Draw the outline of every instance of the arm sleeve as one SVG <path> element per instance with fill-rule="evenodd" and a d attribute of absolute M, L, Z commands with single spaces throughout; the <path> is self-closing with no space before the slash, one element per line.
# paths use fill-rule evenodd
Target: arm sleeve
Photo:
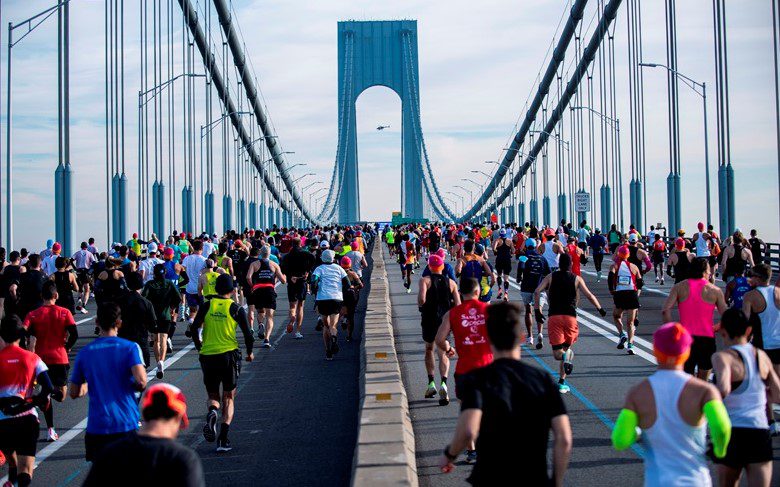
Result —
<path fill-rule="evenodd" d="M 622 451 L 628 448 L 636 442 L 638 438 L 637 430 L 638 424 L 638 414 L 632 410 L 623 408 L 617 419 L 611 436 L 613 447 L 618 451 Z"/>
<path fill-rule="evenodd" d="M 69 351 L 71 350 L 77 341 L 78 337 L 78 333 L 76 325 L 70 325 L 66 327 L 66 331 L 68 335 L 65 345 L 66 350 Z"/>
<path fill-rule="evenodd" d="M 711 400 L 704 405 L 703 411 L 708 423 L 713 446 L 713 452 L 717 458 L 723 458 L 726 454 L 731 435 L 731 423 L 725 407 L 721 400 Z"/>
<path fill-rule="evenodd" d="M 243 334 L 247 353 L 248 354 L 252 352 L 252 348 L 254 341 L 253 335 L 249 326 L 248 317 L 245 309 L 233 303 L 230 311 L 231 315 L 237 322 Z"/>

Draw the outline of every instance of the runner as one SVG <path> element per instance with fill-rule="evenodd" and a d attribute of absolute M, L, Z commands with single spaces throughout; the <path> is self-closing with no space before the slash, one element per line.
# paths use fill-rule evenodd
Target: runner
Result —
<path fill-rule="evenodd" d="M 221 275 L 225 273 L 224 269 L 217 267 L 216 261 L 209 258 L 205 260 L 205 265 L 199 278 L 198 287 L 198 293 L 203 301 L 210 299 L 216 296 L 216 292 L 215 287 L 217 278 Z"/>
<path fill-rule="evenodd" d="M 749 243 L 745 240 L 740 230 L 733 233 L 731 244 L 726 247 L 722 253 L 721 261 L 723 280 L 728 283 L 732 279 L 739 273 L 743 273 L 748 265 L 753 268 L 756 263 L 753 258 L 750 248 Z"/>
<path fill-rule="evenodd" d="M 135 271 L 127 275 L 126 280 L 128 291 L 117 302 L 121 309 L 122 325 L 118 331 L 118 336 L 138 344 L 141 350 L 145 367 L 150 366 L 149 333 L 154 333 L 158 328 L 154 307 L 150 301 L 141 295 L 143 284 L 141 276 Z"/>
<path fill-rule="evenodd" d="M 342 328 L 347 330 L 346 342 L 351 342 L 353 337 L 356 306 L 359 304 L 360 292 L 364 285 L 360 277 L 356 272 L 352 270 L 353 264 L 349 256 L 345 256 L 341 259 L 340 264 L 347 274 L 348 278 L 350 284 L 348 288 L 343 291 L 344 299 L 341 314 L 344 320 L 342 323 Z"/>
<path fill-rule="evenodd" d="M 258 309 L 258 314 L 265 317 L 261 347 L 266 348 L 271 348 L 270 338 L 274 327 L 274 316 L 277 305 L 276 283 L 286 284 L 286 278 L 279 265 L 274 262 L 270 261 L 270 246 L 265 246 L 260 249 L 259 260 L 252 263 L 249 267 L 245 277 L 252 287 L 251 302 Z"/>
<path fill-rule="evenodd" d="M 331 361 L 334 355 L 339 352 L 338 337 L 338 320 L 344 299 L 343 289 L 350 286 L 347 274 L 341 266 L 334 264 L 335 253 L 329 249 L 323 251 L 321 256 L 322 264 L 315 268 L 311 277 L 312 284 L 316 292 L 316 306 L 323 325 L 322 331 L 326 357 L 326 361 Z"/>
<path fill-rule="evenodd" d="M 92 267 L 97 261 L 96 256 L 89 249 L 87 242 L 82 242 L 79 251 L 73 254 L 72 258 L 77 276 L 77 281 L 81 291 L 76 307 L 76 310 L 83 314 L 87 314 L 88 310 L 86 309 L 90 295 L 91 279 L 89 274 Z"/>
<path fill-rule="evenodd" d="M 749 280 L 745 275 L 744 268 L 741 270 L 736 270 L 733 276 L 726 285 L 724 295 L 726 303 L 732 308 L 742 310 L 743 302 L 744 295 L 752 289 Z"/>
<path fill-rule="evenodd" d="M 565 251 L 563 245 L 559 242 L 555 242 L 555 234 L 545 234 L 545 242 L 541 244 L 538 250 L 539 252 L 546 261 L 552 272 L 558 269 L 558 262 L 560 257 Z"/>
<path fill-rule="evenodd" d="M 191 326 L 191 334 L 196 348 L 199 352 L 199 359 L 203 375 L 203 380 L 208 397 L 207 402 L 208 411 L 203 431 L 204 439 L 209 442 L 217 441 L 216 452 L 226 452 L 232 449 L 228 436 L 230 427 L 234 414 L 234 403 L 238 377 L 240 373 L 242 359 L 236 335 L 236 328 L 240 327 L 243 336 L 247 354 L 245 360 L 250 363 L 254 357 L 252 351 L 254 339 L 249 327 L 246 311 L 232 300 L 235 291 L 233 279 L 230 275 L 223 274 L 218 277 L 216 284 L 217 296 L 201 306 Z M 221 424 L 218 436 L 216 430 L 221 408 Z"/>
<path fill-rule="evenodd" d="M 609 249 L 610 253 L 615 254 L 617 249 L 621 245 L 622 236 L 621 232 L 617 230 L 616 224 L 612 224 L 608 232 L 606 237 L 608 241 Z"/>
<path fill-rule="evenodd" d="M 577 276 L 581 276 L 581 264 L 587 264 L 587 258 L 584 251 L 577 242 L 577 238 L 573 237 L 568 237 L 564 255 L 568 255 L 571 264 L 570 271 Z"/>
<path fill-rule="evenodd" d="M 43 287 L 42 294 L 44 305 L 28 314 L 25 319 L 24 326 L 30 336 L 28 349 L 40 357 L 48 368 L 48 374 L 53 386 L 60 393 L 55 396 L 56 401 L 62 402 L 67 391 L 68 373 L 70 368 L 68 354 L 75 344 L 78 338 L 78 334 L 75 321 L 72 314 L 68 309 L 56 305 L 58 295 L 56 285 L 52 282 L 46 282 Z M 42 409 L 48 428 L 48 441 L 56 441 L 59 437 L 54 427 L 53 403 Z"/>
<path fill-rule="evenodd" d="M 696 259 L 691 264 L 689 271 L 689 278 L 682 282 L 674 285 L 671 290 L 664 304 L 662 312 L 664 320 L 671 321 L 671 311 L 674 306 L 678 307 L 680 322 L 693 338 L 689 358 L 684 365 L 685 373 L 694 374 L 698 368 L 697 377 L 706 381 L 712 368 L 712 356 L 716 351 L 716 344 L 714 335 L 715 327 L 713 316 L 713 311 L 717 308 L 719 315 L 723 315 L 727 308 L 723 292 L 716 286 L 709 281 L 711 271 L 707 259 Z"/>
<path fill-rule="evenodd" d="M 475 369 L 490 364 L 493 360 L 493 355 L 487 335 L 486 325 L 487 305 L 479 300 L 480 292 L 480 285 L 476 280 L 469 278 L 461 279 L 459 292 L 463 298 L 462 303 L 452 308 L 442 317 L 442 321 L 435 338 L 436 346 L 449 358 L 453 358 L 457 354 L 458 358 L 454 375 L 456 397 L 460 400 L 459 391 L 459 383 L 465 374 Z M 475 444 L 472 440 L 466 447 L 466 458 L 469 463 L 475 462 L 477 457 Z M 451 332 L 454 339 L 454 347 L 449 345 L 448 338 Z"/>
<path fill-rule="evenodd" d="M 83 485 L 87 487 L 100 487 L 117 483 L 118 478 L 123 483 L 138 485 L 180 485 L 190 487 L 206 486 L 200 458 L 193 450 L 175 441 L 181 428 L 188 428 L 188 422 L 186 399 L 180 389 L 168 384 L 155 384 L 146 391 L 140 406 L 144 422 L 137 433 L 115 443 L 100 453 L 95 460 Z"/>
<path fill-rule="evenodd" d="M 404 282 L 404 286 L 407 294 L 411 294 L 411 277 L 416 259 L 414 244 L 410 240 L 409 234 L 407 233 L 402 236 L 400 243 L 400 249 L 398 253 L 398 260 L 401 267 L 402 278 Z"/>
<path fill-rule="evenodd" d="M 56 260 L 60 255 L 62 250 L 60 242 L 55 242 L 52 246 L 51 250 L 51 254 L 41 260 L 41 269 L 46 276 L 50 276 L 55 273 L 57 269 L 56 264 Z"/>
<path fill-rule="evenodd" d="M 715 458 L 724 458 L 731 434 L 731 424 L 720 394 L 713 385 L 684 373 L 682 369 L 688 357 L 693 339 L 680 323 L 667 323 L 656 330 L 653 336 L 653 351 L 658 363 L 658 370 L 630 390 L 612 432 L 612 444 L 616 450 L 622 451 L 627 449 L 641 438 L 648 454 L 644 455 L 645 486 L 681 485 L 702 486 L 706 487 L 712 485 L 705 455 L 706 447 L 705 427 L 709 427 Z"/>
<path fill-rule="evenodd" d="M 85 439 L 85 459 L 90 461 L 109 444 L 130 434 L 138 428 L 139 414 L 135 393 L 145 390 L 147 382 L 147 374 L 143 364 L 140 348 L 137 344 L 118 337 L 117 333 L 122 324 L 120 309 L 115 303 L 107 302 L 98 309 L 96 321 L 101 329 L 98 337 L 79 351 L 69 380 L 69 395 L 73 400 L 89 394 L 88 416 Z"/>
<path fill-rule="evenodd" d="M 449 397 L 447 385 L 447 380 L 449 368 L 449 359 L 442 349 L 434 349 L 434 344 L 439 328 L 446 313 L 453 307 L 462 303 L 455 282 L 443 276 L 444 262 L 442 258 L 434 254 L 428 258 L 428 267 L 432 274 L 421 278 L 420 281 L 417 302 L 421 315 L 422 338 L 425 344 L 425 364 L 428 382 L 424 398 L 433 398 L 438 391 L 434 380 L 435 360 L 434 353 L 438 354 L 440 379 L 439 396 L 439 405 L 444 406 L 449 405 Z M 462 277 L 463 280 L 470 277 Z"/>
<path fill-rule="evenodd" d="M 54 282 L 56 286 L 58 294 L 58 300 L 56 304 L 67 309 L 73 314 L 76 312 L 75 301 L 73 297 L 73 292 L 79 292 L 79 286 L 75 275 L 68 270 L 69 262 L 65 257 L 57 257 L 55 263 L 57 271 L 50 275 L 50 280 Z"/>
<path fill-rule="evenodd" d="M 147 258 L 140 261 L 138 272 L 141 274 L 144 285 L 154 279 L 154 275 L 153 269 L 156 265 L 164 263 L 158 256 L 158 248 L 156 243 L 152 242 L 147 245 Z"/>
<path fill-rule="evenodd" d="M 392 257 L 395 253 L 395 235 L 391 227 L 387 227 L 385 234 L 385 241 L 387 245 L 389 254 Z"/>
<path fill-rule="evenodd" d="M 723 314 L 719 332 L 727 349 L 715 354 L 712 358 L 717 388 L 721 394 L 732 424 L 731 438 L 724 458 L 714 460 L 718 465 L 719 486 L 730 487 L 739 485 L 743 469 L 747 474 L 747 484 L 752 487 L 767 486 L 771 484 L 773 449 L 766 413 L 768 394 L 770 399 L 769 403 L 780 402 L 780 381 L 767 354 L 747 342 L 752 331 L 744 314 L 740 309 L 731 308 Z"/>
<path fill-rule="evenodd" d="M 358 276 L 358 277 L 362 278 L 362 273 L 364 268 L 368 267 L 364 252 L 359 250 L 359 244 L 357 241 L 353 241 L 350 246 L 351 250 L 345 255 L 350 259 L 352 265 L 351 270 L 355 272 Z M 432 253 L 436 251 L 432 251 Z"/>
<path fill-rule="evenodd" d="M 494 240 L 493 249 L 495 256 L 495 271 L 497 278 L 498 289 L 497 300 L 509 301 L 508 293 L 509 289 L 509 277 L 512 271 L 512 256 L 514 252 L 514 247 L 511 239 L 507 237 L 507 233 L 505 229 L 500 229 L 498 238 Z"/>
<path fill-rule="evenodd" d="M 205 257 L 202 256 L 203 245 L 202 241 L 196 240 L 192 245 L 192 253 L 182 261 L 181 266 L 184 270 L 188 279 L 185 290 L 186 296 L 185 295 L 186 303 L 189 308 L 189 312 L 188 323 L 191 325 L 200 305 L 202 304 L 202 300 L 198 293 L 198 284 L 200 275 L 202 270 L 205 265 Z"/>
<path fill-rule="evenodd" d="M 294 339 L 303 339 L 302 326 L 304 315 L 304 307 L 308 290 L 307 281 L 311 270 L 315 262 L 315 257 L 309 252 L 301 248 L 301 240 L 297 238 L 292 241 L 292 249 L 282 262 L 282 268 L 287 280 L 287 292 L 289 307 L 289 318 L 286 330 L 287 334 L 295 331 Z"/>
<path fill-rule="evenodd" d="M 491 305 L 488 309 L 486 327 L 494 358 L 492 363 L 464 375 L 458 386 L 458 395 L 462 397 L 461 411 L 451 443 L 444 448 L 440 466 L 443 473 L 450 473 L 455 467 L 454 462 L 459 454 L 475 440 L 479 455 L 468 481 L 476 486 L 505 485 L 510 478 L 517 478 L 521 461 L 522 483 L 535 486 L 550 485 L 563 486 L 572 446 L 571 427 L 561 395 L 556 390 L 550 375 L 538 368 L 520 361 L 522 333 L 520 322 L 520 309 L 517 304 L 503 302 Z M 552 479 L 548 471 L 548 443 L 551 430 L 554 443 L 552 450 Z M 529 422 L 529 411 L 534 414 Z"/>
<path fill-rule="evenodd" d="M 528 238 L 525 243 L 526 247 L 525 260 L 521 257 L 518 266 L 518 274 L 517 279 L 520 284 L 520 289 L 521 299 L 525 306 L 525 324 L 527 333 L 526 346 L 534 346 L 534 339 L 531 331 L 534 317 L 532 313 L 532 306 L 537 307 L 541 310 L 546 305 L 547 297 L 546 293 L 540 294 L 538 306 L 535 296 L 535 291 L 541 282 L 551 271 L 547 262 L 536 250 L 537 241 L 533 238 Z M 536 320 L 537 330 L 536 350 L 543 348 L 543 320 Z"/>
<path fill-rule="evenodd" d="M 0 309 L 0 319 L 5 316 L 11 314 L 17 314 L 18 288 L 21 276 L 27 269 L 21 263 L 21 253 L 16 251 L 11 251 L 9 255 L 9 261 L 0 272 L 0 301 L 2 301 L 2 306 Z"/>
<path fill-rule="evenodd" d="M 9 464 L 8 485 L 27 487 L 31 484 L 39 433 L 39 423 L 36 406 L 45 408 L 52 396 L 60 400 L 59 391 L 54 391 L 45 363 L 35 354 L 19 347 L 20 341 L 26 332 L 18 317 L 10 314 L 0 321 L 0 337 L 4 346 L 0 349 L 0 450 Z M 40 392 L 34 395 L 34 390 L 36 382 L 41 388 Z"/>
<path fill-rule="evenodd" d="M 481 257 L 476 255 L 474 251 L 475 247 L 475 242 L 469 239 L 464 242 L 463 247 L 464 254 L 457 262 L 455 268 L 455 273 L 458 278 L 473 278 L 480 282 L 484 276 L 488 276 L 490 280 L 489 284 L 491 288 L 495 283 L 492 270 L 485 260 Z"/>
<path fill-rule="evenodd" d="M 571 389 L 566 383 L 566 377 L 573 372 L 573 360 L 574 354 L 572 348 L 579 335 L 576 309 L 580 292 L 592 303 L 602 317 L 606 316 L 606 312 L 601 306 L 598 300 L 590 291 L 581 277 L 570 271 L 571 265 L 571 257 L 567 254 L 563 254 L 559 261 L 560 269 L 546 276 L 535 290 L 535 314 L 538 321 L 544 322 L 544 316 L 541 311 L 541 296 L 545 291 L 549 297 L 548 324 L 548 335 L 555 359 L 560 362 L 558 388 L 560 393 L 568 393 Z"/>
<path fill-rule="evenodd" d="M 181 298 L 178 288 L 170 280 L 166 279 L 166 270 L 164 264 L 158 264 L 153 269 L 154 279 L 145 284 L 142 295 L 151 302 L 157 319 L 155 328 L 150 330 L 153 334 L 153 352 L 157 362 L 156 371 L 156 377 L 161 380 L 164 375 L 166 355 L 175 330 L 176 315 Z"/>
<path fill-rule="evenodd" d="M 765 256 L 767 249 L 767 245 L 762 239 L 758 237 L 758 232 L 753 228 L 750 232 L 750 237 L 749 241 L 751 254 L 756 265 L 764 262 Z"/>
<path fill-rule="evenodd" d="M 652 243 L 652 258 L 653 268 L 655 275 L 655 282 L 658 283 L 660 277 L 660 284 L 664 286 L 664 265 L 666 250 L 666 243 L 662 240 L 662 236 L 658 233 L 654 233 L 654 240 Z"/>
<path fill-rule="evenodd" d="M 694 255 L 690 253 L 686 245 L 686 240 L 679 236 L 675 241 L 675 245 L 674 252 L 670 253 L 667 263 L 667 273 L 669 276 L 674 278 L 676 284 L 685 280 L 688 278 L 690 265 L 694 258 Z"/>
<path fill-rule="evenodd" d="M 596 228 L 593 235 L 588 239 L 587 243 L 591 250 L 591 253 L 593 257 L 594 265 L 597 275 L 597 283 L 601 281 L 602 277 L 602 265 L 605 253 L 607 252 L 607 240 L 601 233 L 600 229 Z"/>
<path fill-rule="evenodd" d="M 641 274 L 637 266 L 627 261 L 630 256 L 629 247 L 624 245 L 618 248 L 616 252 L 616 262 L 611 266 L 608 278 L 608 286 L 614 302 L 613 318 L 619 335 L 618 349 L 627 348 L 628 355 L 634 355 L 633 345 L 635 329 L 634 323 L 637 311 L 640 307 L 638 297 L 638 286 L 642 280 Z M 623 324 L 623 315 L 626 311 L 628 315 L 627 323 Z"/>
<path fill-rule="evenodd" d="M 22 321 L 26 317 L 27 313 L 41 306 L 43 302 L 41 294 L 43 285 L 46 281 L 46 275 L 41 271 L 40 264 L 40 257 L 36 254 L 31 254 L 28 260 L 27 271 L 20 274 L 19 279 L 19 283 L 17 287 L 11 286 L 13 292 L 17 295 L 18 299 L 16 308 L 18 316 Z"/>

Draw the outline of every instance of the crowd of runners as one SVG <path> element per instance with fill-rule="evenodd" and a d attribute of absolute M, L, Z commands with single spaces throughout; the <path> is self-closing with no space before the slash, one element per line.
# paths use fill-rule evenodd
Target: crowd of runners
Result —
<path fill-rule="evenodd" d="M 118 472 L 144 485 L 203 485 L 202 468 L 195 452 L 175 442 L 180 427 L 188 426 L 186 398 L 179 389 L 162 381 L 177 329 L 182 327 L 197 349 L 208 401 L 203 436 L 206 441 L 215 442 L 217 452 L 230 451 L 229 429 L 235 412 L 235 393 L 242 363 L 253 361 L 256 348 L 272 349 L 271 336 L 276 322 L 277 288 L 285 284 L 290 312 L 281 322 L 296 341 L 304 338 L 303 322 L 307 297 L 311 293 L 326 360 L 331 362 L 339 352 L 339 330 L 352 342 L 363 274 L 376 230 L 371 224 L 304 229 L 288 228 L 192 235 L 175 231 L 163 240 L 153 234 L 145 241 L 136 234 L 125 244 L 115 243 L 102 252 L 91 237 L 71 256 L 63 255 L 62 245 L 50 239 L 40 251 L 0 249 L 0 468 L 7 463 L 8 479 L 3 487 L 31 485 L 40 429 L 39 410 L 44 415 L 47 441 L 59 441 L 53 409 L 67 407 L 66 398 L 89 397 L 88 417 L 84 442 L 86 460 L 93 463 L 86 485 L 116 484 Z M 92 313 L 87 306 L 95 300 L 95 337 L 74 356 L 71 351 L 79 337 L 75 315 Z"/>
<path fill-rule="evenodd" d="M 663 322 L 644 324 L 653 328 L 653 354 L 659 370 L 630 390 L 611 437 L 616 450 L 624 450 L 640 440 L 645 448 L 645 485 L 711 485 L 707 456 L 717 464 L 718 485 L 738 485 L 744 471 L 749 486 L 769 486 L 772 478 L 772 438 L 780 433 L 772 407 L 780 398 L 780 287 L 773 283 L 766 245 L 753 229 L 748 238 L 738 230 L 723 239 L 712 228 L 701 223 L 691 237 L 682 230 L 670 238 L 651 226 L 645 236 L 632 226 L 624 233 L 613 224 L 606 234 L 583 221 L 577 225 L 562 221 L 557 227 L 509 224 L 409 224 L 383 227 L 381 233 L 389 255 L 399 263 L 405 292 L 412 293 L 412 274 L 422 267 L 417 295 L 425 352 L 425 398 L 437 398 L 442 407 L 450 403 L 448 379 L 450 358 L 458 357 L 455 373 L 455 396 L 460 400 L 461 414 L 453 440 L 444 450 L 441 468 L 449 473 L 458 454 L 465 450 L 467 462 L 477 462 L 469 480 L 475 485 L 496 485 L 513 472 L 519 458 L 537 459 L 533 469 L 524 463 L 523 476 L 534 485 L 562 484 L 571 448 L 571 432 L 561 396 L 571 390 L 567 382 L 574 370 L 574 351 L 579 333 L 577 317 L 580 296 L 586 298 L 603 318 L 610 306 L 619 350 L 634 356 L 642 289 L 650 278 L 662 286 L 671 279 L 663 309 Z M 549 376 L 519 362 L 522 343 L 533 350 L 545 347 L 544 329 L 554 357 L 560 363 L 557 389 Z M 602 304 L 582 279 L 583 267 L 592 261 L 597 285 L 603 281 L 613 300 Z M 546 454 L 550 430 L 554 438 L 552 479 L 548 475 Z M 510 297 L 510 288 L 519 289 L 519 295 Z M 718 350 L 716 336 L 724 345 Z M 680 319 L 672 319 L 675 308 Z"/>

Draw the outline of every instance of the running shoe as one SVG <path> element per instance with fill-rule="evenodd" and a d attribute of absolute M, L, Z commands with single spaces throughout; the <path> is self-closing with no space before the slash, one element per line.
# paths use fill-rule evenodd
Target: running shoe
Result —
<path fill-rule="evenodd" d="M 166 340 L 167 351 L 165 352 L 168 354 L 172 354 L 173 352 L 173 346 L 172 341 L 170 337 L 169 336 Z"/>
<path fill-rule="evenodd" d="M 432 398 L 436 395 L 437 391 L 434 381 L 430 381 L 428 385 L 424 396 L 426 398 Z"/>
<path fill-rule="evenodd" d="M 296 332 L 294 336 L 295 339 L 299 340 L 304 338 L 303 334 L 299 333 L 301 332 Z"/>
<path fill-rule="evenodd" d="M 619 343 L 618 341 L 617 349 L 624 349 L 625 347 L 625 345 L 628 339 L 626 334 L 624 333 L 623 332 L 620 336 Z"/>
<path fill-rule="evenodd" d="M 501 290 L 500 289 L 497 295 L 497 300 L 501 300 L 503 297 L 503 291 Z"/>
<path fill-rule="evenodd" d="M 336 336 L 331 336 L 331 350 L 333 354 L 334 355 L 338 353 L 339 352 L 338 337 Z"/>
<path fill-rule="evenodd" d="M 543 348 L 543 335 L 542 333 L 538 333 L 537 338 L 536 349 L 538 350 Z"/>
<path fill-rule="evenodd" d="M 467 463 L 472 464 L 476 462 L 477 458 L 477 451 L 475 450 L 466 450 L 466 455 L 465 455 Z"/>
<path fill-rule="evenodd" d="M 158 362 L 156 372 L 156 378 L 158 379 L 162 379 L 164 376 L 164 371 L 162 362 Z"/>
<path fill-rule="evenodd" d="M 440 383 L 440 388 L 438 392 L 440 397 L 439 401 L 439 405 L 442 406 L 447 406 L 450 402 L 447 386 L 445 382 Z"/>
<path fill-rule="evenodd" d="M 269 340 L 267 339 L 263 339 L 263 342 L 261 346 L 263 348 L 271 348 L 271 345 Z"/>
<path fill-rule="evenodd" d="M 227 452 L 232 450 L 232 447 L 229 440 L 227 439 L 221 439 L 217 442 L 217 446 L 216 451 L 219 452 Z"/>
<path fill-rule="evenodd" d="M 633 347 L 633 343 L 628 343 L 627 347 L 627 351 L 628 355 L 635 355 L 635 353 Z"/>
<path fill-rule="evenodd" d="M 559 381 L 558 386 L 559 393 L 564 394 L 565 394 L 571 391 L 570 386 L 569 386 L 564 382 L 560 382 Z"/>
<path fill-rule="evenodd" d="M 655 279 L 655 283 L 659 283 L 659 279 L 656 275 Z"/>
<path fill-rule="evenodd" d="M 287 324 L 286 329 L 286 333 L 290 334 L 291 333 L 294 331 L 294 326 L 292 322 L 291 322 Z"/>
<path fill-rule="evenodd" d="M 564 372 L 568 375 L 572 374 L 574 367 L 572 362 L 573 356 L 573 352 L 570 350 L 566 350 L 563 355 L 563 366 Z"/>
<path fill-rule="evenodd" d="M 509 300 L 508 293 L 507 291 L 504 295 L 503 300 L 506 302 L 510 301 Z"/>
<path fill-rule="evenodd" d="M 408 287 L 406 289 L 406 294 L 410 294 L 411 293 L 411 289 L 412 288 Z"/>
<path fill-rule="evenodd" d="M 663 278 L 660 280 L 660 284 L 663 285 L 665 284 L 665 282 Z"/>
<path fill-rule="evenodd" d="M 328 347 L 326 351 L 326 355 L 325 360 L 328 361 L 332 361 L 333 359 L 333 355 L 330 349 L 330 347 Z"/>
<path fill-rule="evenodd" d="M 59 436 L 53 427 L 49 427 L 51 428 L 48 428 L 48 440 L 46 441 L 53 442 L 59 440 Z"/>
<path fill-rule="evenodd" d="M 318 317 L 317 322 L 315 327 L 315 331 L 322 331 L 323 327 L 323 321 L 321 317 Z"/>
<path fill-rule="evenodd" d="M 771 436 L 774 437 L 780 436 L 780 425 L 776 422 L 772 422 L 769 428 Z"/>
<path fill-rule="evenodd" d="M 529 346 L 529 347 L 534 345 L 534 341 L 532 336 L 528 336 L 526 340 L 526 345 Z"/>
<path fill-rule="evenodd" d="M 89 313 L 87 309 L 86 308 L 82 306 L 83 307 L 78 307 L 77 310 L 78 311 L 82 314 L 87 314 Z"/>
<path fill-rule="evenodd" d="M 208 412 L 206 419 L 206 422 L 203 428 L 203 435 L 205 440 L 209 442 L 214 442 L 216 438 L 217 434 L 217 423 L 218 415 L 216 410 L 213 409 Z"/>

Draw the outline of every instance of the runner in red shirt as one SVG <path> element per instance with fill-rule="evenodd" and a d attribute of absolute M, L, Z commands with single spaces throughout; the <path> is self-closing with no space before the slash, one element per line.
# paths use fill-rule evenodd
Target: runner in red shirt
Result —
<path fill-rule="evenodd" d="M 22 323 L 15 314 L 11 314 L 0 320 L 0 337 L 4 346 L 0 351 L 0 448 L 9 463 L 8 481 L 10 485 L 29 486 L 32 479 L 39 429 L 36 406 L 43 408 L 49 403 L 53 388 L 47 373 L 47 367 L 37 355 L 19 347 L 19 342 L 26 332 Z M 41 392 L 33 397 L 35 382 L 41 387 Z"/>
<path fill-rule="evenodd" d="M 570 272 L 578 276 L 581 276 L 581 257 L 583 253 L 582 249 L 577 246 L 575 237 L 569 237 L 567 241 L 568 242 L 566 248 L 568 254 L 571 259 L 571 268 Z"/>
<path fill-rule="evenodd" d="M 454 374 L 456 398 L 458 396 L 458 382 L 463 375 L 474 369 L 489 365 L 493 360 L 493 355 L 488 338 L 486 320 L 488 304 L 479 300 L 481 288 L 479 282 L 472 278 L 465 278 L 460 280 L 460 292 L 463 298 L 462 303 L 452 308 L 442 317 L 442 321 L 435 339 L 436 345 L 450 357 L 454 357 L 457 351 L 458 358 Z M 471 443 L 466 451 L 467 462 L 472 463 L 476 461 L 475 443 Z M 455 346 L 451 347 L 447 339 L 451 331 L 453 335 Z"/>
<path fill-rule="evenodd" d="M 59 298 L 55 282 L 47 281 L 44 285 L 42 291 L 44 305 L 29 313 L 25 318 L 24 325 L 30 335 L 29 350 L 35 353 L 41 358 L 48 368 L 48 373 L 54 388 L 61 391 L 57 398 L 59 402 L 63 401 L 66 393 L 69 370 L 69 363 L 68 352 L 76 343 L 78 336 L 75 320 L 68 309 L 56 305 L 55 301 Z M 53 412 L 53 405 L 50 404 L 48 408 L 44 410 L 44 415 L 48 428 L 48 441 L 55 441 L 59 438 L 54 427 Z"/>

